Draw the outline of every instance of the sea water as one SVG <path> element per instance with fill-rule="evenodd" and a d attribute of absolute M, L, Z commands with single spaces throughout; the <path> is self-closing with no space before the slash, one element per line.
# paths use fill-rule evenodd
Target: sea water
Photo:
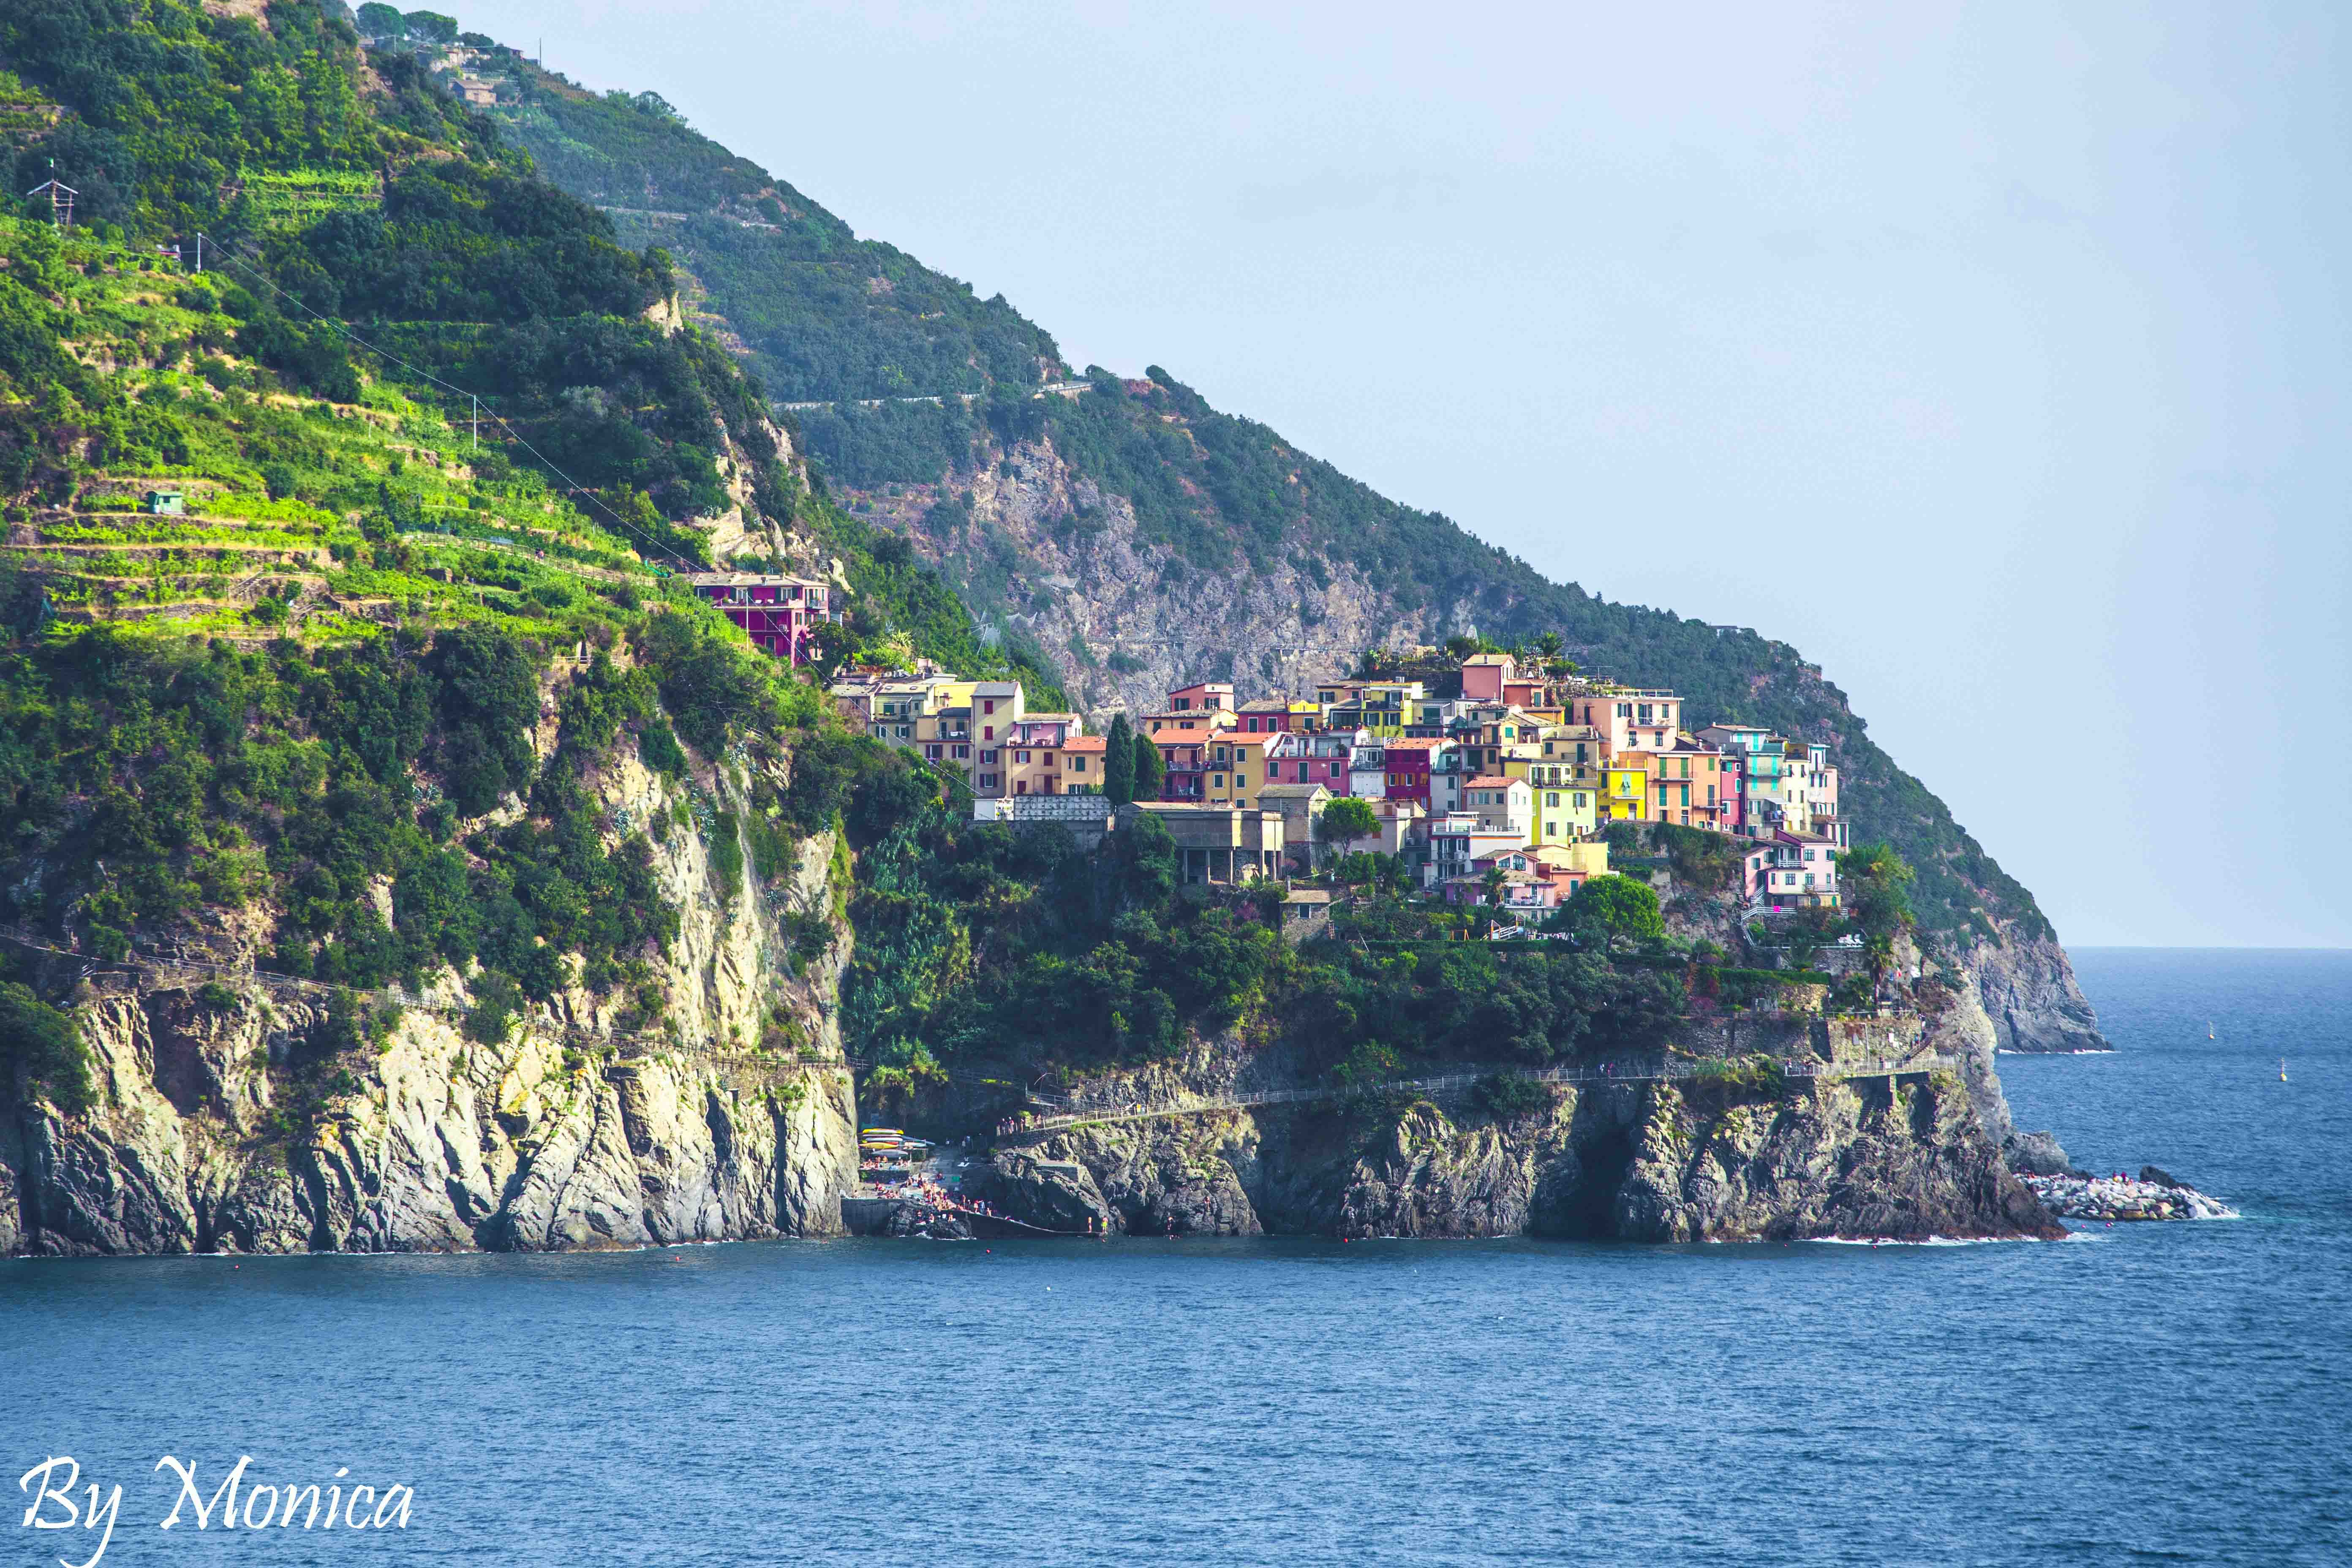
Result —
<path fill-rule="evenodd" d="M 754 1243 L 586 1256 L 140 1259 L 0 1263 L 0 1488 L 55 1455 L 123 1497 L 105 1563 L 2342 1563 L 2352 1561 L 2352 954 L 2092 952 L 2075 956 L 2119 1054 L 2000 1062 L 2021 1125 L 2052 1128 L 2090 1169 L 2161 1164 L 2243 1209 L 2242 1221 L 2092 1228 L 2070 1242 L 1925 1247 L 1233 1241 Z M 163 1455 L 192 1468 L 205 1499 L 244 1455 L 251 1485 L 413 1487 L 407 1526 L 364 1531 L 159 1524 L 181 1489 Z M 21 1528 L 22 1491 L 0 1516 L 1 1563 L 84 1563 L 95 1535 Z"/>

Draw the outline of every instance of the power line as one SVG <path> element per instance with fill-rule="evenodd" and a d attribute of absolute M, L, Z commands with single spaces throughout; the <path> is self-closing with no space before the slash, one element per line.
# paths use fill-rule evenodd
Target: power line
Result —
<path fill-rule="evenodd" d="M 454 395 L 470 398 L 476 409 L 477 432 L 481 401 L 478 395 L 446 381 L 357 335 L 343 323 L 320 314 L 299 299 L 285 292 L 258 269 L 244 262 L 231 251 L 226 253 L 230 265 L 240 268 L 278 298 L 347 340 Z M 497 426 L 580 495 L 583 495 L 616 524 L 680 566 L 692 571 L 697 564 L 622 518 L 591 489 L 582 484 L 549 459 L 492 407 L 488 416 Z M 225 254 L 215 243 L 215 263 Z M 199 231 L 197 237 L 200 246 L 205 237 Z"/>

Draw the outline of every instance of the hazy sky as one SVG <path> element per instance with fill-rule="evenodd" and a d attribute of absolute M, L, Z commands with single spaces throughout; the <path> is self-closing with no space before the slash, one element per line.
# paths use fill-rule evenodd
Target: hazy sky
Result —
<path fill-rule="evenodd" d="M 2352 945 L 2352 838 L 2336 815 L 2352 767 L 2352 549 L 2349 545 L 2347 25 L 2322 6 L 1480 7 L 692 4 L 492 0 L 460 16 L 592 87 L 649 88 L 853 225 L 1013 303 L 1055 334 L 1069 360 L 1136 373 L 1151 362 L 1401 500 L 1436 510 L 1587 589 L 1786 638 L 1822 662 L 1895 757 L 1926 780 L 2077 942 Z"/>

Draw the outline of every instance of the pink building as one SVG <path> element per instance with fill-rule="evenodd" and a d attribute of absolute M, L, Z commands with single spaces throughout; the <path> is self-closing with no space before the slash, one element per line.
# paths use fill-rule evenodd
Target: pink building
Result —
<path fill-rule="evenodd" d="M 1234 688 L 1232 683 L 1197 683 L 1169 693 L 1168 708 L 1170 711 L 1189 711 L 1207 710 L 1220 710 L 1229 712 L 1235 711 Z"/>
<path fill-rule="evenodd" d="M 1269 783 L 1319 784 L 1337 795 L 1350 794 L 1350 758 L 1356 745 L 1370 739 L 1367 731 L 1314 732 L 1290 731 L 1276 734 L 1266 748 L 1266 776 Z"/>
<path fill-rule="evenodd" d="M 813 635 L 817 623 L 836 619 L 830 604 L 831 585 L 821 581 L 761 574 L 717 572 L 686 574 L 686 580 L 698 595 L 715 605 L 749 636 L 754 646 L 795 665 L 805 662 L 813 652 Z"/>

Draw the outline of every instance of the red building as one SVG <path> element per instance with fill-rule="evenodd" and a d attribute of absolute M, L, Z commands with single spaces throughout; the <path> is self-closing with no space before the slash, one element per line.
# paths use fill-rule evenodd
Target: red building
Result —
<path fill-rule="evenodd" d="M 1431 801 L 1432 756 L 1446 743 L 1444 740 L 1421 738 L 1396 738 L 1385 742 L 1386 799 L 1392 801 L 1414 801 L 1427 808 Z"/>
<path fill-rule="evenodd" d="M 696 593 L 719 608 L 734 624 L 745 631 L 755 646 L 794 665 L 807 661 L 813 651 L 812 640 L 816 624 L 835 619 L 830 602 L 832 585 L 821 581 L 787 576 L 729 572 L 689 574 L 686 578 Z"/>

